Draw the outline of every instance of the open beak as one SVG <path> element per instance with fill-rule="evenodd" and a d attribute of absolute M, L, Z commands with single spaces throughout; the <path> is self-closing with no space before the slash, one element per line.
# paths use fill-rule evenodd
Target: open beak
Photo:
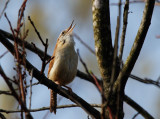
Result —
<path fill-rule="evenodd" d="M 75 21 L 73 20 L 71 24 L 67 30 L 66 29 L 67 33 L 72 34 L 72 32 L 76 24 L 74 26 L 73 23 Z M 73 26 L 72 28 L 72 24 Z"/>

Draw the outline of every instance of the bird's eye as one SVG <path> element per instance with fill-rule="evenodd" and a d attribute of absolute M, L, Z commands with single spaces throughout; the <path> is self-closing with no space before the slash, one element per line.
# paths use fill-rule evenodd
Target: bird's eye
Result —
<path fill-rule="evenodd" d="M 66 33 L 63 31 L 62 34 L 63 35 Z"/>

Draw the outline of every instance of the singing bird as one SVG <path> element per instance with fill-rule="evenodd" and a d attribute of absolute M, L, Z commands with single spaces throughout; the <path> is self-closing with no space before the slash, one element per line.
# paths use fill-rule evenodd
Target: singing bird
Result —
<path fill-rule="evenodd" d="M 76 54 L 74 46 L 75 46 L 75 42 L 74 41 L 72 32 L 75 26 L 76 25 L 72 26 L 73 24 L 73 20 L 71 24 L 67 29 L 60 33 L 59 37 L 58 37 L 56 45 L 52 56 L 53 58 L 50 62 L 48 72 L 48 78 L 57 84 L 61 86 L 64 86 L 72 82 L 75 77 L 77 72 L 78 58 L 77 54 Z M 50 90 L 50 112 L 54 112 L 56 115 L 57 99 L 57 93 L 52 90 Z"/>

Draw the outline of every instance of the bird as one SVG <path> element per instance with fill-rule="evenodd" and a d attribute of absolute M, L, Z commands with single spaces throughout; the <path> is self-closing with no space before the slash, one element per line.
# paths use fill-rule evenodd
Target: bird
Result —
<path fill-rule="evenodd" d="M 78 56 L 75 50 L 75 43 L 73 37 L 73 33 L 72 33 L 75 26 L 73 23 L 74 22 L 73 20 L 71 24 L 68 28 L 61 32 L 57 40 L 52 57 L 54 58 L 50 60 L 48 71 L 48 79 L 52 80 L 55 83 L 60 86 L 64 86 L 67 87 L 66 85 L 72 82 L 74 79 L 76 75 L 77 71 L 78 60 Z M 56 115 L 57 101 L 57 93 L 50 89 L 50 110 L 51 114 L 53 111 Z M 69 90 L 69 87 L 68 88 Z"/>

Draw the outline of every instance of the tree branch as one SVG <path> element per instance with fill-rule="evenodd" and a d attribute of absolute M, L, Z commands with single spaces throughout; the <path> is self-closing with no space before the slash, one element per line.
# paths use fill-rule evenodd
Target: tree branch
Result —
<path fill-rule="evenodd" d="M 61 109 L 64 108 L 62 109 L 67 108 L 78 107 L 80 106 L 73 104 L 69 104 L 71 105 L 63 105 L 57 106 L 57 109 Z M 32 112 L 36 112 L 41 111 L 48 110 L 51 108 L 49 107 L 41 107 L 43 108 L 31 109 L 27 111 Z M 18 113 L 22 111 L 20 110 L 6 110 L 0 109 L 0 112 L 7 113 L 7 114 L 10 113 Z M 89 104 L 93 107 L 101 108 L 101 105 L 99 104 Z"/>
<path fill-rule="evenodd" d="M 119 59 L 121 64 L 122 64 L 122 60 L 124 45 L 126 32 L 127 26 L 128 15 L 129 5 L 129 0 L 126 0 L 124 8 L 123 19 L 123 26 L 122 30 L 121 41 L 119 53 Z"/>

